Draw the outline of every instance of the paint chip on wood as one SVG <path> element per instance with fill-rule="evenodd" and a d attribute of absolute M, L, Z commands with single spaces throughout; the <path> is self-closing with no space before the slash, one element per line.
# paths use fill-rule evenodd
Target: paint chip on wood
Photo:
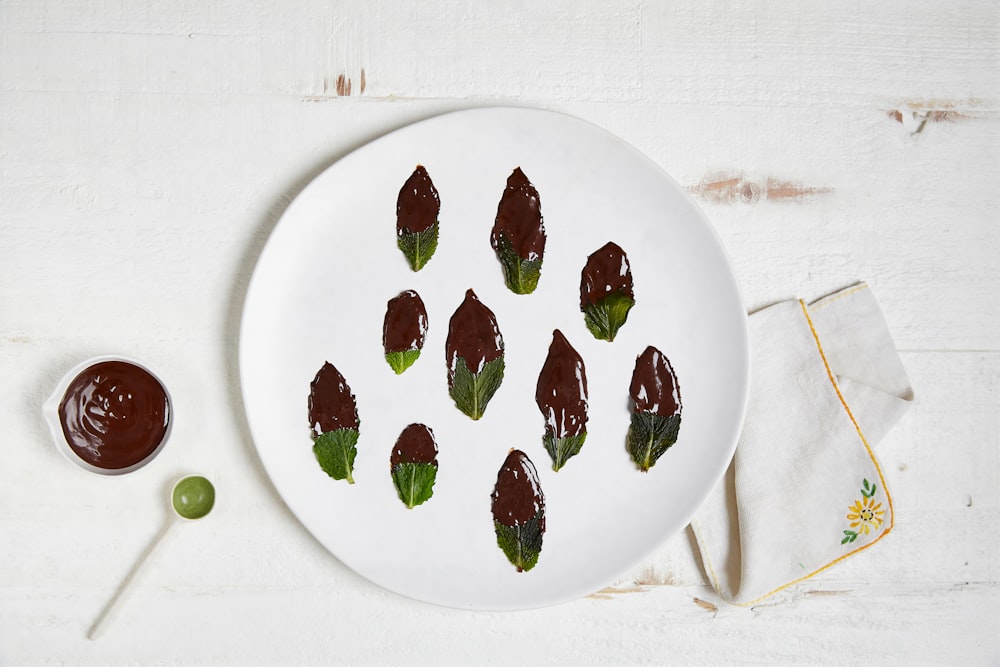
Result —
<path fill-rule="evenodd" d="M 698 606 L 714 614 L 718 613 L 718 607 L 714 604 L 708 601 L 701 599 L 697 597 L 693 597 L 693 602 Z"/>
<path fill-rule="evenodd" d="M 612 599 L 616 596 L 620 595 L 645 592 L 646 589 L 640 586 L 628 586 L 624 587 L 612 586 L 608 586 L 592 594 L 588 595 L 588 598 L 605 600 Z"/>
<path fill-rule="evenodd" d="M 918 134 L 924 131 L 929 123 L 951 123 L 971 119 L 971 115 L 957 111 L 948 104 L 938 108 L 915 107 L 908 105 L 887 112 L 888 116 L 913 134 Z"/>
<path fill-rule="evenodd" d="M 343 74 L 337 76 L 336 85 L 336 91 L 338 96 L 349 96 L 351 91 L 351 80 Z"/>
<path fill-rule="evenodd" d="M 805 591 L 805 595 L 816 597 L 831 597 L 848 595 L 854 591 L 848 590 L 823 590 L 814 589 Z"/>
<path fill-rule="evenodd" d="M 357 94 L 364 94 L 367 87 L 367 77 L 365 69 L 361 68 L 359 74 L 359 85 L 355 88 L 352 78 L 346 72 L 338 74 L 336 78 L 332 80 L 331 77 L 324 76 L 322 80 L 322 88 L 320 94 L 310 95 L 305 96 L 301 99 L 308 102 L 318 102 L 327 101 L 341 97 L 351 96 L 354 91 L 357 90 Z"/>
<path fill-rule="evenodd" d="M 752 178 L 742 172 L 716 172 L 705 176 L 699 184 L 686 188 L 694 195 L 708 202 L 720 204 L 734 204 L 738 202 L 753 204 L 764 201 L 799 201 L 832 192 L 832 188 L 806 185 L 771 177 L 765 178 Z"/>
<path fill-rule="evenodd" d="M 678 583 L 674 576 L 670 572 L 661 574 L 657 572 L 654 568 L 650 567 L 643 574 L 635 580 L 635 584 L 639 586 L 672 586 Z"/>

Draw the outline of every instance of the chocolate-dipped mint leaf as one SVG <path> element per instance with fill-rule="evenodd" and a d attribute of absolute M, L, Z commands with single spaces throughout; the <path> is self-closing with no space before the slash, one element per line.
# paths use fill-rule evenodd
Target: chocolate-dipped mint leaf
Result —
<path fill-rule="evenodd" d="M 611 342 L 625 323 L 629 312 L 635 304 L 632 275 L 626 254 L 617 244 L 610 242 L 589 256 L 581 275 L 580 298 L 581 309 L 584 314 L 586 326 L 597 339 Z"/>
<path fill-rule="evenodd" d="M 397 200 L 397 244 L 409 263 L 413 271 L 419 271 L 433 255 L 437 247 L 438 237 L 440 202 L 439 195 L 423 165 L 417 165 L 415 170 L 401 188 Z"/>
<path fill-rule="evenodd" d="M 480 301 L 473 291 L 469 288 L 462 303 L 450 319 L 446 347 L 449 393 L 459 410 L 475 420 L 481 419 L 489 402 L 502 382 L 504 373 L 504 343 L 494 313 Z"/>
<path fill-rule="evenodd" d="M 411 509 L 431 498 L 438 468 L 437 455 L 438 451 L 432 430 L 423 424 L 414 423 L 407 426 L 399 436 L 390 456 L 390 472 L 400 500 Z"/>
<path fill-rule="evenodd" d="M 355 398 L 342 374 L 330 362 L 325 362 L 311 383 L 308 402 L 309 422 L 314 443 L 313 452 L 322 470 L 335 480 L 345 479 L 351 484 L 355 483 L 352 476 L 360 425 Z"/>
<path fill-rule="evenodd" d="M 676 375 L 667 357 L 655 347 L 649 346 L 637 359 L 631 382 L 630 393 L 634 407 L 626 442 L 627 448 L 633 460 L 643 472 L 648 471 L 666 450 L 676 442 L 681 421 L 682 404 Z"/>
<path fill-rule="evenodd" d="M 531 570 L 536 564 L 542 547 L 543 535 L 545 531 L 545 503 L 535 466 L 521 450 L 511 449 L 498 473 L 496 485 L 491 496 L 494 525 L 498 545 L 518 572 Z"/>
<path fill-rule="evenodd" d="M 491 234 L 491 244 L 502 267 L 507 287 L 516 294 L 530 294 L 536 289 L 543 261 L 546 235 L 540 208 L 539 194 L 519 167 L 510 175 L 498 206 L 497 214 Z"/>
<path fill-rule="evenodd" d="M 397 374 L 401 374 L 417 360 L 423 347 L 428 326 L 428 320 L 426 308 L 420 296 L 414 290 L 407 290 L 388 301 L 383 327 L 383 344 L 386 360 Z"/>
<path fill-rule="evenodd" d="M 538 377 L 535 400 L 545 420 L 545 432 L 543 436 L 543 443 L 553 462 L 553 470 L 558 471 L 568 460 L 579 452 L 584 443 L 587 433 L 586 428 L 588 417 L 588 395 L 586 371 L 583 359 L 560 331 L 555 329 L 548 353 Z"/>

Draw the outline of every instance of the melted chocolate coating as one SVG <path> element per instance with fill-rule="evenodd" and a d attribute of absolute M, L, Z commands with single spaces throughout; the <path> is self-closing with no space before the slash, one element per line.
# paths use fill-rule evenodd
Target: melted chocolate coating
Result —
<path fill-rule="evenodd" d="M 446 342 L 446 360 L 448 364 L 448 377 L 449 387 L 453 386 L 456 366 L 458 357 L 463 358 L 471 372 L 479 373 L 486 364 L 500 357 L 504 349 L 504 343 L 494 313 L 479 301 L 473 290 L 468 289 L 462 304 L 456 309 L 449 322 L 449 330 Z"/>
<path fill-rule="evenodd" d="M 71 449 L 84 461 L 99 468 L 117 470 L 129 467 L 140 462 L 153 453 L 165 437 L 170 418 L 171 408 L 165 389 L 149 372 L 133 364 L 122 361 L 104 361 L 86 368 L 72 380 L 59 406 L 59 415 L 63 433 Z"/>
<path fill-rule="evenodd" d="M 406 232 L 414 233 L 424 231 L 430 227 L 437 221 L 440 209 L 440 197 L 423 165 L 417 165 L 416 169 L 407 180 L 399 192 L 397 200 L 397 235 Z"/>
<path fill-rule="evenodd" d="M 616 243 L 610 242 L 589 256 L 581 275 L 581 308 L 595 304 L 608 295 L 614 292 L 622 292 L 634 300 L 633 280 L 628 259 L 624 251 Z"/>
<path fill-rule="evenodd" d="M 537 191 L 518 166 L 509 177 L 498 207 L 497 215 L 491 234 L 491 243 L 494 250 L 498 250 L 501 234 L 505 237 L 522 260 L 541 259 L 544 254 L 546 235 L 540 208 L 540 199 Z"/>
<path fill-rule="evenodd" d="M 508 455 L 498 473 L 496 485 L 492 494 L 492 512 L 494 519 L 503 525 L 512 527 L 520 525 L 532 519 L 537 513 L 541 512 L 540 529 L 543 533 L 545 529 L 545 519 L 544 515 L 545 503 L 535 467 L 529 458 L 520 450 L 512 449 Z"/>
<path fill-rule="evenodd" d="M 635 403 L 635 412 L 649 412 L 665 417 L 680 414 L 682 409 L 681 397 L 676 375 L 667 357 L 655 347 L 649 346 L 637 359 L 630 386 L 630 394 Z"/>
<path fill-rule="evenodd" d="M 318 437 L 324 433 L 343 428 L 359 429 L 359 423 L 355 398 L 342 374 L 330 362 L 325 362 L 312 381 L 308 404 L 309 408 L 309 421 L 314 437 Z"/>
<path fill-rule="evenodd" d="M 560 438 L 579 435 L 585 431 L 588 417 L 588 394 L 586 373 L 583 359 L 558 329 L 556 329 L 537 382 L 535 400 L 546 421 L 546 429 L 555 437 Z"/>
<path fill-rule="evenodd" d="M 426 308 L 418 293 L 412 290 L 407 290 L 388 301 L 383 327 L 383 344 L 386 352 L 399 352 L 416 349 L 422 349 L 428 326 L 428 318 Z"/>
<path fill-rule="evenodd" d="M 390 466 L 394 467 L 401 463 L 427 463 L 438 467 L 437 456 L 438 451 L 432 430 L 423 424 L 414 423 L 407 426 L 401 433 L 390 456 Z"/>

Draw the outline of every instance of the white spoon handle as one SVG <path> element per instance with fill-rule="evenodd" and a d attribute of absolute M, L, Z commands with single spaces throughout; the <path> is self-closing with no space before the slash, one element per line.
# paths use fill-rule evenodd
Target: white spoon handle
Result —
<path fill-rule="evenodd" d="M 175 521 L 171 516 L 137 560 L 126 577 L 122 581 L 114 594 L 106 604 L 88 632 L 87 637 L 91 640 L 96 639 L 108 619 L 123 599 L 126 591 L 130 586 L 143 565 L 152 553 L 157 545 L 162 541 Z"/>

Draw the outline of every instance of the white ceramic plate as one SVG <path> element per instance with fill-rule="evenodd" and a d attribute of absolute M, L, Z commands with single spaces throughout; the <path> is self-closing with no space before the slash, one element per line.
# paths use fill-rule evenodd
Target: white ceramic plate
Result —
<path fill-rule="evenodd" d="M 745 407 L 748 371 L 745 313 L 731 267 L 712 228 L 684 191 L 644 155 L 600 128 L 563 114 L 529 109 L 489 108 L 448 113 L 392 132 L 345 157 L 318 176 L 289 206 L 262 253 L 247 294 L 240 341 L 242 388 L 250 426 L 261 460 L 280 495 L 306 528 L 342 562 L 375 583 L 412 598 L 458 608 L 507 609 L 538 607 L 586 595 L 609 583 L 686 525 L 727 466 L 734 450 Z M 495 313 L 506 343 L 506 373 L 502 386 L 478 423 L 458 412 L 447 393 L 444 346 L 449 319 L 470 286 Z M 561 329 L 585 360 L 590 388 L 589 435 L 581 453 L 556 474 L 542 445 L 543 419 L 534 402 L 535 383 L 555 327 Z M 628 387 L 636 356 L 650 343 L 668 355 L 679 378 L 684 410 L 678 441 L 647 475 L 638 471 L 623 446 L 629 422 Z M 534 294 L 520 297 L 507 290 L 488 238 L 507 176 L 519 165 L 539 191 L 548 239 L 540 283 Z M 547 504 L 547 529 L 538 565 L 530 572 L 518 573 L 495 543 L 490 497 L 499 467 L 512 446 L 524 450 L 536 465 Z M 307 408 L 310 380 L 327 359 L 342 372 L 356 395 L 361 424 L 353 486 L 321 472 L 312 453 Z M 625 249 L 631 261 L 637 302 L 614 344 L 593 339 L 579 309 L 580 272 L 588 255 L 611 239 Z M 441 197 L 439 248 L 424 270 L 414 274 L 395 245 L 395 207 L 398 191 L 418 163 L 426 167 Z M 428 424 L 437 436 L 440 467 L 432 499 L 410 511 L 398 500 L 389 471 L 389 453 L 400 431 L 412 421 Z M 429 311 L 429 330 L 421 359 L 403 375 L 396 376 L 384 360 L 380 334 L 387 300 L 406 289 L 417 289 Z"/>

